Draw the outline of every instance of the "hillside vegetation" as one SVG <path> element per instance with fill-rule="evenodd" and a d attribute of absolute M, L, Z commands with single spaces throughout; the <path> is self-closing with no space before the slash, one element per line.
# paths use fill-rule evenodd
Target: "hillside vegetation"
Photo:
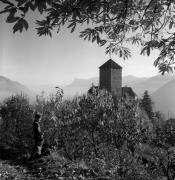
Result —
<path fill-rule="evenodd" d="M 174 148 L 175 128 L 174 124 L 163 120 L 159 112 L 152 112 L 151 116 L 148 116 L 145 106 L 140 100 L 131 100 L 123 99 L 114 102 L 113 98 L 108 92 L 94 90 L 89 94 L 80 96 L 70 100 L 62 100 L 63 96 L 63 91 L 59 88 L 57 93 L 46 98 L 43 93 L 37 97 L 37 103 L 34 105 L 30 105 L 26 97 L 19 95 L 8 98 L 1 105 L 0 146 L 1 158 L 5 159 L 0 167 L 0 176 L 4 178 L 19 179 L 78 179 L 82 180 L 87 179 L 101 179 L 138 180 L 165 179 L 169 180 L 175 178 Z M 50 145 L 50 155 L 44 156 L 39 159 L 29 161 L 28 159 L 33 147 L 33 137 L 32 126 L 33 116 L 35 111 L 42 112 L 42 118 L 41 126 L 45 142 Z"/>

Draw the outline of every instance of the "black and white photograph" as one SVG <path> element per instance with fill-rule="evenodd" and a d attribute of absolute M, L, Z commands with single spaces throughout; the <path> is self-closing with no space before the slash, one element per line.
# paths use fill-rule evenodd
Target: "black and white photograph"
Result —
<path fill-rule="evenodd" d="M 175 0 L 0 0 L 0 180 L 175 180 L 175 49 Z"/>

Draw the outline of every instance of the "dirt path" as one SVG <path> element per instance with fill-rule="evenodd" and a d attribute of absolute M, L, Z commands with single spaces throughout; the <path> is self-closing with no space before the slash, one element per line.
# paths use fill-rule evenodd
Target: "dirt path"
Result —
<path fill-rule="evenodd" d="M 19 152 L 18 152 L 7 147 L 0 146 L 0 180 L 31 180 L 40 179 L 40 171 L 37 169 L 34 171 L 32 167 L 32 162 L 29 162 L 26 157 L 19 158 Z"/>

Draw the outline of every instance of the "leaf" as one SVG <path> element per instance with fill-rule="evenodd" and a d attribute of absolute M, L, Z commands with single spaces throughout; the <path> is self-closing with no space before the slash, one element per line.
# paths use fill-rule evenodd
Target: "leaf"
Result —
<path fill-rule="evenodd" d="M 12 5 L 9 5 L 4 8 L 5 10 L 13 7 Z"/>
<path fill-rule="evenodd" d="M 147 54 L 149 57 L 150 53 L 150 47 L 148 45 L 147 50 Z"/>
<path fill-rule="evenodd" d="M 23 20 L 23 25 L 26 30 L 27 30 L 29 26 L 27 21 L 24 19 Z"/>
<path fill-rule="evenodd" d="M 52 30 L 52 26 L 50 26 L 48 21 L 44 20 L 42 21 L 37 21 L 36 23 L 42 27 L 35 28 L 37 29 L 37 33 L 39 36 L 46 35 L 50 35 L 48 36 L 52 37 L 51 30 Z"/>
<path fill-rule="evenodd" d="M 1 14 L 11 11 L 9 9 L 5 9 L 7 10 L 0 11 L 0 15 Z"/>
<path fill-rule="evenodd" d="M 24 7 L 22 9 L 23 13 L 26 14 L 28 12 L 30 4 L 28 3 L 26 3 Z"/>
<path fill-rule="evenodd" d="M 161 59 L 159 56 L 154 62 L 154 66 L 158 66 L 159 63 Z"/>
<path fill-rule="evenodd" d="M 90 41 L 92 37 L 92 29 L 89 28 L 85 29 L 85 30 L 80 32 L 80 36 L 78 37 L 86 39 L 85 38 L 87 39 L 88 37 L 88 41 Z"/>
<path fill-rule="evenodd" d="M 92 43 L 93 42 L 97 39 L 95 35 L 94 35 L 92 39 Z"/>
<path fill-rule="evenodd" d="M 14 25 L 13 29 L 13 33 L 16 33 L 18 31 L 22 32 L 24 27 L 27 31 L 28 27 L 28 24 L 26 20 L 22 18 L 21 17 L 15 25 Z"/>
<path fill-rule="evenodd" d="M 169 71 L 173 72 L 173 68 L 169 65 L 162 63 L 158 65 L 159 72 L 162 73 L 163 76 L 166 72 L 171 72 Z"/>
<path fill-rule="evenodd" d="M 48 33 L 51 38 L 52 36 L 52 34 L 50 30 L 48 30 Z"/>
<path fill-rule="evenodd" d="M 16 33 L 18 31 L 22 32 L 23 26 L 22 21 L 19 20 L 14 26 L 13 29 L 13 33 Z"/>
<path fill-rule="evenodd" d="M 71 28 L 71 33 L 73 33 L 75 29 L 76 25 L 75 23 L 72 29 Z"/>
<path fill-rule="evenodd" d="M 76 26 L 76 22 L 73 22 L 69 24 L 68 28 L 71 28 L 72 26 L 71 33 L 74 32 Z"/>
<path fill-rule="evenodd" d="M 9 14 L 9 16 L 8 16 L 6 21 L 9 22 L 7 21 L 11 22 L 9 21 L 14 18 L 15 14 L 17 11 L 15 8 L 12 8 L 8 10 Z"/>
<path fill-rule="evenodd" d="M 69 24 L 67 28 L 69 28 L 73 26 L 74 26 L 74 22 L 73 22 Z"/>
<path fill-rule="evenodd" d="M 34 5 L 33 6 L 32 2 L 30 2 L 29 6 L 32 11 L 34 11 L 36 9 Z"/>
<path fill-rule="evenodd" d="M 0 2 L 2 2 L 6 4 L 8 4 L 12 6 L 14 6 L 14 4 L 7 0 L 0 0 Z"/>
<path fill-rule="evenodd" d="M 100 38 L 98 34 L 97 36 L 97 44 L 101 43 L 100 42 Z"/>
<path fill-rule="evenodd" d="M 17 21 L 18 19 L 19 21 L 19 17 L 8 16 L 6 22 L 9 23 L 13 23 Z"/>
<path fill-rule="evenodd" d="M 39 12 L 40 12 L 41 15 L 46 8 L 46 2 L 41 0 L 37 0 L 39 1 L 35 1 L 35 3 L 34 7 L 37 7 Z"/>
<path fill-rule="evenodd" d="M 142 50 L 140 54 L 142 55 L 143 54 L 144 56 L 145 50 L 146 52 L 149 57 L 150 53 L 150 48 L 147 44 Z"/>

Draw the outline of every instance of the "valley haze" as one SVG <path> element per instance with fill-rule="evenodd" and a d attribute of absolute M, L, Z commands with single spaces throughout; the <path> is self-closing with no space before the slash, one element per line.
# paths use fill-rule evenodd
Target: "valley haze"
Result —
<path fill-rule="evenodd" d="M 164 116 L 169 118 L 171 117 L 175 118 L 175 96 L 173 96 L 173 92 L 175 92 L 175 75 L 173 74 L 167 74 L 163 76 L 159 74 L 159 75 L 154 76 L 150 77 L 138 77 L 131 75 L 123 76 L 122 79 L 122 86 L 127 86 L 132 87 L 137 96 L 141 98 L 145 90 L 149 90 L 148 91 L 154 103 L 154 109 L 159 110 L 166 115 Z M 52 93 L 52 94 L 56 93 L 56 89 L 55 86 L 58 86 L 62 88 L 64 92 L 64 98 L 71 98 L 77 95 L 81 95 L 84 93 L 86 93 L 89 88 L 92 84 L 97 85 L 99 84 L 99 77 L 95 77 L 86 79 L 83 79 L 75 78 L 72 83 L 71 83 L 67 85 L 55 84 L 37 85 L 28 87 L 18 82 L 9 79 L 3 76 L 0 76 L 0 100 L 1 102 L 6 98 L 12 95 L 13 94 L 18 94 L 22 93 L 28 95 L 30 102 L 35 102 L 35 98 L 37 94 L 41 94 L 42 90 L 44 92 L 45 96 L 47 96 Z"/>

